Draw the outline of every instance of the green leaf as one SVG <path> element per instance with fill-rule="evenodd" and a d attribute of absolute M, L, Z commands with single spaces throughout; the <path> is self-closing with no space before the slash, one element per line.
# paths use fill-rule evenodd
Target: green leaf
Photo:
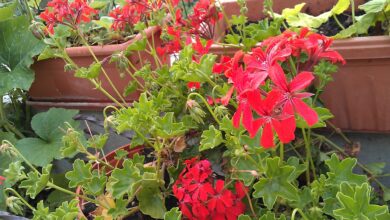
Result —
<path fill-rule="evenodd" d="M 126 54 L 130 54 L 133 51 L 142 51 L 146 49 L 147 41 L 147 39 L 145 38 L 143 38 L 139 40 L 136 40 L 129 45 L 126 49 L 126 51 L 125 49 Z"/>
<path fill-rule="evenodd" d="M 96 196 L 98 196 L 104 193 L 104 189 L 106 184 L 107 178 L 105 175 L 94 175 L 91 180 L 87 182 L 87 183 L 84 187 L 88 194 Z"/>
<path fill-rule="evenodd" d="M 104 134 L 100 135 L 93 135 L 88 141 L 88 147 L 100 150 L 103 149 L 103 148 L 107 142 L 108 138 L 108 134 Z"/>
<path fill-rule="evenodd" d="M 291 176 L 296 168 L 288 165 L 283 165 L 278 156 L 274 158 L 267 158 L 266 161 L 265 173 L 266 177 L 260 178 L 258 182 L 254 184 L 253 188 L 255 189 L 253 196 L 256 198 L 263 198 L 264 203 L 269 210 L 272 209 L 278 197 L 293 201 L 299 199 L 298 191 L 296 187 L 291 183 Z"/>
<path fill-rule="evenodd" d="M 80 202 L 76 199 L 73 200 L 69 202 L 63 202 L 61 206 L 56 209 L 54 213 L 52 213 L 53 219 L 72 220 L 73 220 L 78 216 L 79 212 L 78 203 Z"/>
<path fill-rule="evenodd" d="M 99 10 L 104 8 L 105 7 L 112 2 L 108 0 L 95 0 L 93 1 L 90 3 L 89 2 L 89 6 L 93 8 L 94 9 L 99 9 Z"/>
<path fill-rule="evenodd" d="M 82 78 L 93 79 L 97 78 L 102 70 L 102 65 L 99 61 L 98 63 L 94 62 L 87 68 L 83 67 L 75 71 L 75 77 Z"/>
<path fill-rule="evenodd" d="M 120 198 L 124 195 L 126 194 L 130 194 L 133 190 L 133 186 L 141 179 L 140 170 L 134 165 L 132 160 L 125 160 L 123 163 L 123 168 L 121 169 L 116 169 L 113 171 L 111 176 L 109 177 L 108 190 L 113 196 L 115 198 Z"/>
<path fill-rule="evenodd" d="M 26 176 L 24 172 L 24 168 L 21 161 L 17 161 L 10 163 L 8 169 L 4 170 L 4 174 L 3 175 L 6 179 L 6 181 L 12 185 L 13 185 L 17 182 L 22 179 Z"/>
<path fill-rule="evenodd" d="M 136 81 L 129 81 L 129 82 L 125 89 L 124 88 L 123 96 L 127 97 L 128 96 L 136 91 L 138 87 L 138 85 Z"/>
<path fill-rule="evenodd" d="M 127 207 L 128 203 L 129 203 L 127 199 L 116 199 L 115 202 L 115 206 L 114 208 L 110 208 L 108 212 L 109 215 L 112 215 L 113 218 L 116 219 L 122 216 L 126 216 L 128 213 L 129 212 Z"/>
<path fill-rule="evenodd" d="M 279 217 L 281 218 L 277 218 L 275 215 L 275 213 L 269 211 L 264 215 L 263 215 L 258 219 L 261 220 L 286 220 L 286 218 L 283 214 Z"/>
<path fill-rule="evenodd" d="M 156 134 L 161 137 L 164 138 L 171 138 L 177 136 L 183 135 L 184 134 L 186 130 L 184 125 L 182 122 L 178 123 L 174 123 L 174 113 L 172 112 L 168 112 L 162 117 L 157 118 L 155 122 L 156 126 Z"/>
<path fill-rule="evenodd" d="M 376 162 L 378 163 L 374 163 L 366 164 L 366 168 L 370 170 L 371 173 L 375 175 L 379 175 L 383 173 L 384 167 L 385 169 L 386 163 L 384 162 Z"/>
<path fill-rule="evenodd" d="M 0 23 L 0 77 L 0 95 L 4 95 L 11 90 L 17 88 L 25 90 L 29 90 L 30 87 L 34 79 L 34 73 L 30 68 L 30 66 L 33 62 L 33 57 L 41 52 L 45 47 L 44 43 L 35 38 L 29 29 L 29 21 L 27 17 L 23 16 L 19 16 L 12 19 L 9 19 Z M 2 17 L 4 15 L 0 13 Z"/>
<path fill-rule="evenodd" d="M 49 208 L 44 206 L 43 200 L 42 200 L 37 204 L 37 208 L 33 212 L 34 215 L 32 220 L 49 220 L 49 215 L 50 213 Z"/>
<path fill-rule="evenodd" d="M 84 160 L 78 159 L 74 161 L 73 166 L 73 170 L 66 173 L 65 177 L 69 180 L 70 180 L 69 185 L 69 187 L 74 188 L 82 184 L 90 182 L 92 178 L 92 172 L 91 174 L 92 165 L 89 163 L 85 164 Z"/>
<path fill-rule="evenodd" d="M 16 144 L 16 146 L 23 156 L 27 158 L 31 163 L 37 166 L 44 166 L 50 163 L 54 159 L 58 159 L 62 158 L 61 152 L 60 150 L 62 146 L 62 136 L 64 135 L 64 131 L 61 130 L 60 127 L 65 127 L 65 123 L 67 123 L 73 127 L 78 127 L 79 123 L 71 119 L 79 112 L 76 110 L 69 110 L 57 108 L 51 108 L 49 111 L 36 114 L 32 119 L 31 124 L 32 128 L 39 137 L 40 138 L 26 138 L 19 140 Z"/>
<path fill-rule="evenodd" d="M 164 214 L 164 220 L 180 220 L 182 217 L 182 212 L 178 209 L 180 208 L 177 207 L 173 208 L 169 211 Z"/>
<path fill-rule="evenodd" d="M 377 13 L 382 12 L 389 3 L 389 1 L 387 0 L 371 0 L 364 4 L 359 6 L 358 8 L 365 11 L 367 13 Z"/>
<path fill-rule="evenodd" d="M 163 197 L 156 179 L 155 179 L 151 181 L 150 180 L 148 185 L 143 183 L 137 195 L 137 198 L 139 202 L 139 206 L 142 213 L 151 216 L 152 218 L 159 219 L 163 219 L 165 214 L 166 210 Z"/>
<path fill-rule="evenodd" d="M 210 149 L 212 149 L 217 146 L 221 144 L 223 141 L 223 139 L 221 131 L 217 130 L 213 125 L 210 125 L 208 130 L 203 131 L 201 138 L 200 146 L 199 150 L 202 151 Z"/>
<path fill-rule="evenodd" d="M 107 16 L 103 16 L 98 20 L 93 20 L 92 22 L 96 24 L 101 27 L 105 28 L 106 30 L 110 30 L 112 25 L 114 21 L 114 18 Z M 94 3 L 93 1 L 92 3 Z"/>
<path fill-rule="evenodd" d="M 9 3 L 6 3 L 6 6 L 0 7 L 0 22 L 13 18 L 15 10 L 18 5 L 18 1 L 14 0 Z"/>
<path fill-rule="evenodd" d="M 329 172 L 327 172 L 328 178 L 329 176 L 327 183 L 330 184 L 337 185 L 337 186 L 344 182 L 348 182 L 352 184 L 355 184 L 360 185 L 366 182 L 367 180 L 367 176 L 363 175 L 354 174 L 352 171 L 357 162 L 357 160 L 353 158 L 347 158 L 341 161 L 338 158 L 336 154 L 333 154 L 329 160 L 325 161 L 326 164 L 329 168 Z"/>
<path fill-rule="evenodd" d="M 300 128 L 317 128 L 326 127 L 326 123 L 325 121 L 329 119 L 334 117 L 332 113 L 326 108 L 318 107 L 314 107 L 316 108 L 313 108 L 316 112 L 318 114 L 319 118 L 318 122 L 312 126 L 309 126 L 305 120 L 301 117 L 298 118 L 296 124 L 297 127 Z"/>
<path fill-rule="evenodd" d="M 338 15 L 342 13 L 348 9 L 350 5 L 350 0 L 338 0 L 338 1 L 335 6 L 331 9 L 331 11 L 333 14 L 337 14 Z"/>
<path fill-rule="evenodd" d="M 337 201 L 341 204 L 341 208 L 333 211 L 333 214 L 339 218 L 337 219 L 353 219 L 376 220 L 378 216 L 388 213 L 388 207 L 384 206 L 374 205 L 370 204 L 370 198 L 371 188 L 368 183 L 364 183 L 360 186 L 352 185 L 346 182 L 342 182 L 340 188 L 340 192 L 337 193 Z"/>
<path fill-rule="evenodd" d="M 43 168 L 42 173 L 41 175 L 34 171 L 29 172 L 27 175 L 27 179 L 23 180 L 19 186 L 19 188 L 25 188 L 26 190 L 26 194 L 32 198 L 33 199 L 45 188 L 49 180 L 50 174 L 50 173 L 52 166 L 51 164 L 50 164 Z"/>

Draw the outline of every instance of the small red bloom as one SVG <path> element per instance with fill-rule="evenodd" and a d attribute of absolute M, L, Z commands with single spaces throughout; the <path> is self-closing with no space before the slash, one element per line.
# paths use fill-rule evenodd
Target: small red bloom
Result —
<path fill-rule="evenodd" d="M 200 82 L 188 82 L 187 85 L 188 88 L 192 90 L 199 89 L 200 89 Z"/>
<path fill-rule="evenodd" d="M 217 180 L 214 184 L 214 178 L 211 177 L 212 172 L 210 162 L 206 160 L 198 161 L 194 158 L 186 161 L 186 167 L 180 174 L 173 186 L 173 191 L 174 195 L 179 201 L 179 207 L 186 218 L 192 220 L 223 219 L 237 219 L 239 215 L 245 212 L 245 205 L 242 203 L 243 193 L 246 189 L 241 182 L 236 182 L 235 186 L 238 194 L 234 194 L 231 190 L 226 189 L 224 180 Z"/>
<path fill-rule="evenodd" d="M 2 185 L 5 180 L 6 179 L 2 176 L 0 176 L 0 185 Z"/>
<path fill-rule="evenodd" d="M 209 49 L 213 43 L 213 41 L 212 40 L 208 40 L 206 43 L 206 45 L 203 45 L 199 37 L 200 36 L 196 36 L 196 42 L 192 44 L 192 48 L 200 55 L 204 55 L 208 53 L 209 51 Z"/>

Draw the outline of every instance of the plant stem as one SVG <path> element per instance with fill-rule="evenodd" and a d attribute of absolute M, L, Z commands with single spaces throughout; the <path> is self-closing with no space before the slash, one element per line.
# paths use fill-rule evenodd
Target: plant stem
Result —
<path fill-rule="evenodd" d="M 334 14 L 333 13 L 333 17 L 339 27 L 343 30 L 345 30 L 345 28 L 338 19 L 336 15 Z"/>
<path fill-rule="evenodd" d="M 305 144 L 306 156 L 307 169 L 306 170 L 306 177 L 307 185 L 311 184 L 310 183 L 310 169 L 311 165 L 310 161 L 312 157 L 311 152 L 310 144 L 306 135 L 306 132 L 304 128 L 301 129 Z"/>
<path fill-rule="evenodd" d="M 354 25 L 356 21 L 355 12 L 355 4 L 354 0 L 350 0 L 351 5 L 352 19 L 353 25 Z"/>
<path fill-rule="evenodd" d="M 105 205 L 98 201 L 94 199 L 92 199 L 86 196 L 79 194 L 76 193 L 71 191 L 58 186 L 51 182 L 48 182 L 47 185 L 50 188 L 52 188 L 67 194 L 73 195 L 73 196 L 81 198 L 89 202 L 91 202 L 95 204 L 97 204 L 107 209 L 111 208 L 110 207 L 106 207 Z"/>
<path fill-rule="evenodd" d="M 36 209 L 29 204 L 17 191 L 11 188 L 7 188 L 3 191 L 6 192 L 8 191 L 11 192 L 19 198 L 27 207 L 33 211 L 36 211 Z"/>
<path fill-rule="evenodd" d="M 324 136 L 323 135 L 315 134 L 313 133 L 312 135 L 319 138 L 320 139 L 339 152 L 340 152 L 343 156 L 348 157 L 350 156 L 348 154 L 344 152 L 344 150 L 336 144 Z M 382 189 L 382 190 L 386 188 L 375 176 L 369 169 L 359 162 L 357 160 L 357 165 L 371 177 Z"/>
<path fill-rule="evenodd" d="M 101 69 L 105 77 L 114 91 L 118 96 L 125 105 L 126 103 L 126 102 L 115 86 L 114 84 L 108 75 L 103 66 L 102 65 Z M 92 50 L 90 46 L 78 28 L 77 27 L 77 32 L 84 44 L 87 48 L 90 53 L 94 59 L 96 63 L 98 63 L 100 62 L 98 58 L 97 58 L 95 54 Z"/>
<path fill-rule="evenodd" d="M 13 149 L 14 152 L 17 153 L 18 156 L 30 167 L 33 171 L 39 173 L 37 174 L 41 175 L 39 171 L 24 157 L 21 153 L 13 144 L 6 140 L 2 140 L 5 142 L 10 145 Z"/>
<path fill-rule="evenodd" d="M 4 128 L 12 132 L 20 138 L 24 138 L 25 136 L 15 127 L 10 123 L 6 117 L 6 115 L 4 111 L 3 96 L 0 96 L 1 100 L 0 101 L 0 122 L 1 120 L 4 124 Z"/>
<path fill-rule="evenodd" d="M 284 145 L 280 140 L 280 146 L 279 151 L 280 149 L 280 156 L 282 162 L 284 159 Z"/>
<path fill-rule="evenodd" d="M 193 96 L 195 96 L 199 97 L 206 106 L 208 110 L 213 117 L 215 121 L 219 124 L 221 123 L 220 121 L 214 113 L 210 106 L 203 96 L 198 93 L 191 93 L 189 94 L 187 99 L 189 99 Z"/>
<path fill-rule="evenodd" d="M 295 217 L 297 212 L 301 215 L 304 220 L 309 220 L 309 218 L 305 215 L 301 209 L 297 208 L 295 208 L 292 213 L 291 220 L 295 220 Z"/>

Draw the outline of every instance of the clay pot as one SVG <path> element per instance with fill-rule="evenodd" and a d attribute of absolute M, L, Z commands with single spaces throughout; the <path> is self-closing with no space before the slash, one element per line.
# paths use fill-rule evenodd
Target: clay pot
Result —
<path fill-rule="evenodd" d="M 128 152 L 128 158 L 132 158 L 135 154 L 139 153 L 140 155 L 143 151 L 145 146 L 139 146 L 134 148 L 130 148 L 130 145 L 125 145 L 111 152 L 104 157 L 103 160 L 107 161 L 107 163 L 113 166 L 114 166 L 119 162 L 115 159 L 116 153 L 116 151 L 120 150 L 124 150 Z M 79 219 L 87 219 L 83 212 L 84 206 L 87 202 L 86 202 L 82 199 L 78 197 L 76 199 L 80 202 L 78 203 L 79 213 Z M 84 193 L 82 193 L 82 188 L 77 186 L 76 193 L 80 195 Z M 93 164 L 92 168 L 94 169 L 98 169 L 99 168 L 99 164 L 95 163 L 97 164 Z M 106 170 L 107 177 L 111 174 L 111 170 Z M 121 167 L 121 163 L 119 163 L 118 167 Z"/>
<path fill-rule="evenodd" d="M 35 72 L 35 80 L 32 85 L 29 92 L 30 99 L 27 104 L 42 108 L 53 107 L 61 107 L 83 109 L 100 109 L 114 102 L 94 87 L 88 79 L 76 78 L 73 72 L 65 72 L 64 69 L 65 62 L 61 59 L 48 59 L 36 62 L 31 66 Z M 90 47 L 100 61 L 118 51 L 122 51 L 135 41 L 141 39 L 142 35 L 138 34 L 131 40 L 122 44 L 99 46 Z M 133 80 L 126 72 L 122 78 L 114 63 L 106 62 L 103 66 L 115 86 L 121 94 L 129 83 Z M 69 56 L 81 67 L 87 67 L 95 61 L 86 47 L 73 47 L 65 49 Z M 141 67 L 144 63 L 151 62 L 152 68 L 156 67 L 153 57 L 142 50 L 139 57 L 137 51 L 128 58 L 137 67 Z M 160 31 L 160 27 L 149 27 L 145 32 L 149 42 L 155 41 L 155 46 L 161 44 Z M 102 83 L 102 87 L 108 91 L 113 97 L 119 100 L 119 98 L 102 72 L 99 77 Z M 139 97 L 140 92 L 136 91 L 125 98 L 126 102 L 130 103 Z"/>
<path fill-rule="evenodd" d="M 336 126 L 346 131 L 371 132 L 390 132 L 390 37 L 386 36 L 377 36 L 373 37 L 360 37 L 343 40 L 334 41 L 333 48 L 341 54 L 346 60 L 346 65 L 340 67 L 338 72 L 334 74 L 334 81 L 327 86 L 321 98 L 324 102 L 325 106 L 336 116 L 333 121 Z"/>

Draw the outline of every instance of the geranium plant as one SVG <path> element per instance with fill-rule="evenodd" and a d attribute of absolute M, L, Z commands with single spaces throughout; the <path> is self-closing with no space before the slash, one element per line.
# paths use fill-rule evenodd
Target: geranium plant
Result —
<path fill-rule="evenodd" d="M 73 168 L 65 174 L 67 186 L 54 182 L 51 176 L 52 162 L 33 164 L 28 156 L 8 141 L 3 141 L 1 151 L 22 159 L 11 164 L 3 178 L 23 190 L 26 196 L 37 199 L 43 191 L 55 190 L 75 198 L 56 207 L 50 207 L 42 200 L 32 206 L 13 188 L 6 188 L 10 205 L 31 209 L 33 219 L 124 219 L 132 217 L 142 219 L 146 216 L 156 219 L 258 219 L 262 220 L 291 219 L 390 219 L 387 205 L 376 204 L 370 199 L 373 192 L 367 176 L 353 173 L 357 161 L 353 158 L 344 158 L 347 154 L 329 139 L 315 132 L 315 128 L 326 127 L 325 121 L 333 115 L 317 101 L 320 93 L 339 65 L 345 62 L 339 53 L 331 49 L 332 39 L 304 28 L 297 31 L 287 30 L 280 32 L 280 21 L 265 21 L 262 27 L 273 27 L 261 41 L 253 43 L 243 33 L 236 44 L 236 51 L 232 57 L 210 54 L 215 27 L 224 14 L 213 1 L 203 0 L 196 3 L 192 12 L 184 12 L 177 1 L 127 1 L 109 14 L 115 18 L 110 29 L 121 30 L 132 28 L 142 34 L 150 24 L 161 26 L 164 44 L 157 47 L 145 37 L 129 45 L 125 51 L 119 51 L 102 60 L 97 60 L 88 67 L 80 67 L 64 51 L 68 30 L 77 33 L 85 46 L 90 47 L 82 29 L 96 12 L 84 1 L 67 2 L 55 0 L 41 16 L 46 20 L 45 42 L 50 45 L 42 55 L 53 54 L 66 60 L 68 70 L 75 71 L 75 76 L 89 79 L 95 86 L 115 102 L 116 106 L 107 106 L 104 110 L 104 126 L 108 134 L 111 128 L 119 133 L 132 132 L 132 140 L 128 147 L 115 151 L 111 159 L 102 150 L 107 140 L 107 134 L 91 135 L 87 139 L 70 123 L 63 124 L 62 147 L 57 158 L 73 158 L 76 154 L 81 156 L 73 160 Z M 99 86 L 98 75 L 107 74 L 101 64 L 110 61 L 117 63 L 118 68 L 132 75 L 135 82 L 128 88 L 142 91 L 139 99 L 130 105 L 122 99 L 117 99 Z M 154 68 L 147 61 L 138 69 L 126 56 L 145 50 L 153 56 Z M 369 169 L 359 163 L 360 167 L 383 188 Z M 320 150 L 316 148 L 319 144 L 337 150 Z M 78 7 L 68 7 L 73 3 Z"/>

